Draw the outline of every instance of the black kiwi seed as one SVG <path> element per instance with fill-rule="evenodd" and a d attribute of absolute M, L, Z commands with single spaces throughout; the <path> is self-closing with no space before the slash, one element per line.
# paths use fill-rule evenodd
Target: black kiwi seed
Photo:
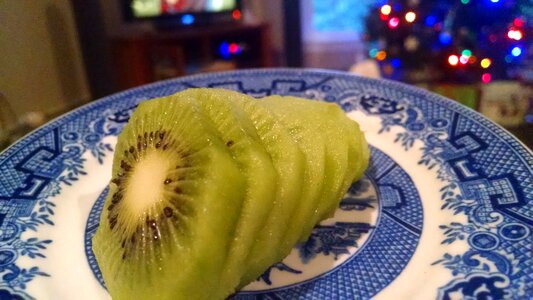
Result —
<path fill-rule="evenodd" d="M 157 148 L 161 147 L 161 141 L 160 141 L 156 143 L 155 147 Z"/>
<path fill-rule="evenodd" d="M 173 181 L 171 179 L 167 178 L 166 180 L 165 178 L 164 184 L 169 184 Z"/>
<path fill-rule="evenodd" d="M 134 153 L 135 152 L 135 148 L 132 146 L 130 146 L 129 151 L 130 153 Z"/>
<path fill-rule="evenodd" d="M 117 215 L 115 215 L 109 219 L 110 225 L 110 229 L 113 229 L 117 223 Z"/>
<path fill-rule="evenodd" d="M 172 217 L 173 213 L 173 210 L 169 207 L 165 207 L 163 211 L 164 215 L 168 218 Z"/>
<path fill-rule="evenodd" d="M 174 190 L 176 193 L 181 194 L 182 192 L 181 188 L 180 187 L 176 187 Z"/>
<path fill-rule="evenodd" d="M 123 240 L 121 244 L 121 247 L 124 248 L 125 246 L 126 240 Z"/>
<path fill-rule="evenodd" d="M 155 220 L 151 219 L 150 220 L 147 216 L 146 223 L 149 227 L 150 227 L 154 229 L 157 228 L 157 224 Z"/>
<path fill-rule="evenodd" d="M 234 143 L 234 141 L 233 140 L 229 140 L 226 144 L 226 146 L 231 147 Z"/>

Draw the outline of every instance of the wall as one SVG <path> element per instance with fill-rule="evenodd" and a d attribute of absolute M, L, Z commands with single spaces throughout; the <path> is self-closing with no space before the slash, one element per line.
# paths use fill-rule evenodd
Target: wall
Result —
<path fill-rule="evenodd" d="M 29 111 L 41 111 L 48 114 L 53 114 L 91 99 L 85 76 L 83 63 L 80 51 L 72 13 L 69 0 L 13 0 L 11 1 L 0 1 L 0 91 L 13 109 L 19 118 Z"/>

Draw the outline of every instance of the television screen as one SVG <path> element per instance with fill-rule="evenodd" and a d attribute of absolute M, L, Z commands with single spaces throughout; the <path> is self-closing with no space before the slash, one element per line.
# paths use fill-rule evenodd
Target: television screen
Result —
<path fill-rule="evenodd" d="M 237 0 L 130 0 L 130 6 L 131 12 L 134 18 L 154 18 L 187 13 L 214 13 L 230 11 L 238 8 Z"/>

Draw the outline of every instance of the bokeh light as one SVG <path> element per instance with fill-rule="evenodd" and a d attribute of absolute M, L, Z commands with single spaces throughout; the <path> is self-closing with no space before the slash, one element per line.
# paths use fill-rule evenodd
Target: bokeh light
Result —
<path fill-rule="evenodd" d="M 464 49 L 461 54 L 464 56 L 468 57 L 472 56 L 472 54 L 471 50 L 468 49 Z"/>
<path fill-rule="evenodd" d="M 398 27 L 399 23 L 399 18 L 395 17 L 389 20 L 388 25 L 391 29 L 393 29 L 397 27 Z"/>
<path fill-rule="evenodd" d="M 524 21 L 523 19 L 517 17 L 517 19 L 516 17 L 513 21 L 513 25 L 519 27 L 523 27 L 525 22 Z"/>
<path fill-rule="evenodd" d="M 461 55 L 459 59 L 459 60 L 461 64 L 465 64 L 468 63 L 469 59 L 469 57 L 464 55 Z"/>
<path fill-rule="evenodd" d="M 389 15 L 392 11 L 392 7 L 389 5 L 383 5 L 380 10 L 383 15 Z"/>
<path fill-rule="evenodd" d="M 405 18 L 406 21 L 410 23 L 414 22 L 416 18 L 416 14 L 414 12 L 410 11 L 411 12 L 406 13 Z"/>
<path fill-rule="evenodd" d="M 446 32 L 443 32 L 439 34 L 439 40 L 442 44 L 447 45 L 451 43 L 452 39 L 450 34 Z"/>
<path fill-rule="evenodd" d="M 376 55 L 376 59 L 380 61 L 382 61 L 386 58 L 387 54 L 385 51 L 381 50 L 382 51 L 378 51 L 378 53 Z"/>
<path fill-rule="evenodd" d="M 379 50 L 375 48 L 373 48 L 369 50 L 369 55 L 371 58 L 375 58 L 376 57 Z"/>
<path fill-rule="evenodd" d="M 516 57 L 520 56 L 522 53 L 522 49 L 518 46 L 516 46 L 511 50 L 511 54 Z"/>
<path fill-rule="evenodd" d="M 429 15 L 431 16 L 427 16 L 425 20 L 425 23 L 427 26 L 431 26 L 435 25 L 435 24 L 437 20 L 435 16 Z"/>
<path fill-rule="evenodd" d="M 481 78 L 483 83 L 489 83 L 491 81 L 492 77 L 490 73 L 484 73 Z"/>
<path fill-rule="evenodd" d="M 395 58 L 391 60 L 391 65 L 396 68 L 400 67 L 401 63 L 401 60 L 399 58 Z"/>
<path fill-rule="evenodd" d="M 459 60 L 458 56 L 456 55 L 451 55 L 448 57 L 448 61 L 450 65 L 455 66 L 458 64 Z"/>
<path fill-rule="evenodd" d="M 517 40 L 517 41 L 522 39 L 523 35 L 521 31 L 519 30 L 514 30 L 512 29 L 508 31 L 507 35 L 509 39 Z"/>
<path fill-rule="evenodd" d="M 487 69 L 485 68 L 491 67 L 489 66 L 493 63 L 492 62 L 489 58 L 485 58 L 483 59 L 482 59 L 480 63 L 481 67 Z"/>

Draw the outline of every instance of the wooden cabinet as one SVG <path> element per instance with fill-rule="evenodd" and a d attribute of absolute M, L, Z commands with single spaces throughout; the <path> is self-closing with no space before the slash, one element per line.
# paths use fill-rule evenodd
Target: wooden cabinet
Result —
<path fill-rule="evenodd" d="M 163 79 L 192 74 L 203 71 L 220 68 L 254 68 L 271 66 L 271 50 L 269 42 L 268 26 L 264 24 L 251 25 L 247 24 L 221 24 L 208 27 L 192 28 L 182 28 L 170 31 L 165 31 L 150 33 L 121 35 L 112 37 L 113 57 L 119 89 L 129 88 Z M 221 45 L 227 45 L 228 43 L 238 45 L 240 50 L 238 54 L 232 55 L 221 55 Z"/>

